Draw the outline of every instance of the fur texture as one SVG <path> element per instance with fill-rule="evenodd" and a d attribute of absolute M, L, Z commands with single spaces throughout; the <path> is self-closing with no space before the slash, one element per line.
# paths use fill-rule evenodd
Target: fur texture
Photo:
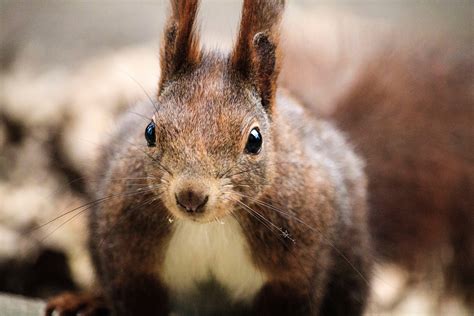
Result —
<path fill-rule="evenodd" d="M 176 221 L 174 225 L 176 226 L 166 249 L 163 263 L 158 266 L 158 272 L 164 284 L 168 287 L 174 298 L 173 306 L 177 309 L 184 309 L 189 305 L 188 310 L 217 310 L 225 313 L 229 306 L 238 302 L 249 304 L 267 280 L 266 276 L 263 271 L 258 269 L 250 257 L 250 247 L 242 229 L 234 217 L 229 217 L 218 221 L 205 224 L 189 221 Z M 211 281 L 220 285 L 221 291 L 230 298 L 223 301 L 219 295 L 213 301 L 213 297 L 209 297 L 209 290 L 205 289 Z"/>
<path fill-rule="evenodd" d="M 428 34 L 413 35 L 408 40 L 401 29 L 400 32 L 366 32 L 367 40 L 375 43 L 370 51 L 362 56 L 349 54 L 330 69 L 332 73 L 339 73 L 352 65 L 359 65 L 343 89 L 334 89 L 338 95 L 330 97 L 336 101 L 326 105 L 327 116 L 347 135 L 367 164 L 366 169 L 369 181 L 369 221 L 378 260 L 398 264 L 414 275 L 427 275 L 430 282 L 441 277 L 435 273 L 441 270 L 445 285 L 445 294 L 456 294 L 464 298 L 470 306 L 474 306 L 474 218 L 473 214 L 474 204 L 474 88 L 472 43 L 463 44 L 454 40 L 434 39 Z M 284 85 L 294 91 L 304 100 L 320 100 L 319 95 L 325 92 L 310 84 L 311 80 L 297 80 L 302 77 L 314 77 L 316 82 L 327 79 L 326 73 L 318 67 L 320 63 L 318 55 L 311 52 L 311 43 L 294 43 L 288 47 L 289 57 L 282 72 Z M 339 87 L 339 82 L 328 82 L 324 88 Z M 355 46 L 355 52 L 363 51 L 362 47 Z M 317 104 L 310 107 L 317 112 Z"/>
<path fill-rule="evenodd" d="M 212 52 L 194 53 L 192 26 L 197 6 L 194 1 L 175 4 L 171 19 L 176 22 L 177 36 L 165 36 L 162 64 L 165 69 L 155 107 L 147 103 L 134 110 L 150 120 L 129 113 L 119 124 L 119 130 L 104 151 L 101 168 L 107 176 L 98 178 L 95 190 L 98 197 L 106 197 L 92 212 L 90 218 L 90 239 L 94 265 L 107 302 L 115 315 L 162 315 L 181 310 L 197 315 L 220 314 L 272 315 L 360 315 L 364 311 L 371 269 L 370 242 L 366 222 L 366 182 L 360 161 L 339 133 L 328 123 L 311 116 L 298 102 L 283 92 L 276 92 L 278 23 L 283 9 L 283 1 L 245 1 L 239 39 L 235 50 L 229 55 Z M 179 189 L 206 195 L 205 204 L 200 212 L 186 212 L 176 203 Z M 249 153 L 246 148 L 251 130 L 258 130 L 262 143 L 259 152 Z M 201 297 L 217 297 L 224 309 L 208 308 L 193 297 L 196 293 Z M 152 120 L 156 146 L 147 147 L 143 132 Z M 172 51 L 171 41 L 182 48 Z"/>

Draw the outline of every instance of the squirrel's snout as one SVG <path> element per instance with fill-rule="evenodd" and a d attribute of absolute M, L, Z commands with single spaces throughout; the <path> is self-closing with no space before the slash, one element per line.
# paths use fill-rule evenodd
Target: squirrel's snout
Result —
<path fill-rule="evenodd" d="M 204 207 L 208 201 L 209 195 L 204 192 L 193 189 L 186 189 L 182 190 L 179 190 L 175 195 L 177 205 L 188 213 L 201 213 L 204 211 Z"/>

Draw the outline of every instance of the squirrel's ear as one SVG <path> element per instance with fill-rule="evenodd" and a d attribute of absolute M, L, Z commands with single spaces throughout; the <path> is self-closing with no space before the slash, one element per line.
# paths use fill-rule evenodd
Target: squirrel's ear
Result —
<path fill-rule="evenodd" d="M 280 54 L 278 48 L 280 34 L 279 30 L 282 14 L 284 10 L 285 0 L 244 0 L 239 32 L 238 39 L 231 57 L 231 63 L 234 70 L 241 74 L 245 80 L 250 80 L 256 87 L 261 97 L 263 106 L 269 111 L 271 111 L 276 91 L 276 83 L 279 71 L 279 66 Z"/>
<path fill-rule="evenodd" d="M 171 12 L 167 20 L 160 53 L 161 71 L 161 77 L 159 87 L 159 93 L 160 93 L 166 81 L 170 80 L 174 75 L 199 63 L 201 55 L 198 38 L 195 32 L 195 22 L 200 0 L 170 0 Z"/>

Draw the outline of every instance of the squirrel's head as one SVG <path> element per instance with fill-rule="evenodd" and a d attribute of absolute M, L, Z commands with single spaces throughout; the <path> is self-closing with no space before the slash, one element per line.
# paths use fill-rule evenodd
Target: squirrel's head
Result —
<path fill-rule="evenodd" d="M 279 34 L 278 29 L 284 5 L 284 0 L 245 0 L 237 43 L 230 55 L 201 51 L 195 29 L 195 21 L 198 8 L 198 0 L 181 1 L 173 0 L 171 4 L 171 13 L 166 25 L 161 54 L 161 79 L 159 85 L 156 111 L 150 124 L 144 127 L 149 160 L 146 165 L 150 185 L 173 216 L 204 222 L 212 221 L 229 214 L 237 206 L 243 207 L 261 194 L 267 185 L 272 181 L 274 153 L 272 139 L 272 121 L 275 115 L 274 104 L 279 56 L 277 48 Z"/>

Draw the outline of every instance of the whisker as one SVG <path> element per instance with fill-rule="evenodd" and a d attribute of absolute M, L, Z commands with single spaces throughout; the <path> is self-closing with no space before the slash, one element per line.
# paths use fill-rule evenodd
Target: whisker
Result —
<path fill-rule="evenodd" d="M 125 112 L 130 113 L 138 116 L 143 118 L 144 119 L 149 122 L 149 121 L 153 121 L 152 120 L 151 118 L 137 112 L 133 111 L 127 111 Z"/>
<path fill-rule="evenodd" d="M 49 237 L 54 233 L 60 229 L 62 227 L 71 221 L 78 216 L 85 213 L 88 210 L 93 206 L 91 206 L 82 210 L 75 214 L 59 225 L 45 236 L 44 237 L 40 239 L 40 243 L 42 243 Z"/>
<path fill-rule="evenodd" d="M 111 228 L 110 226 L 107 231 L 102 238 L 98 244 L 98 248 L 102 248 L 105 241 L 113 232 L 120 224 L 130 216 L 132 215 L 134 211 L 148 204 L 150 205 L 154 202 L 159 200 L 158 196 L 154 197 L 153 197 L 138 205 L 129 210 L 125 213 L 121 213 L 119 216 L 121 217 L 114 224 Z"/>
<path fill-rule="evenodd" d="M 264 168 L 264 166 L 260 166 L 258 165 L 247 169 L 241 170 L 240 170 L 237 172 L 232 174 L 228 174 L 228 173 L 230 170 L 228 168 L 226 176 L 227 175 L 230 178 L 237 175 L 253 171 Z M 294 165 L 298 164 L 298 162 L 288 161 L 281 161 L 279 162 L 278 162 L 266 164 L 266 166 L 272 166 L 284 164 L 289 164 Z M 237 164 L 234 164 L 232 168 L 236 167 Z"/>
<path fill-rule="evenodd" d="M 266 218 L 261 214 L 257 211 L 253 209 L 243 202 L 237 199 L 234 199 L 230 198 L 234 201 L 238 203 L 244 207 L 245 208 L 252 212 L 263 220 L 279 232 L 280 232 L 283 237 L 290 240 L 294 243 L 295 243 L 295 240 L 289 235 L 287 231 L 285 231 L 280 227 L 279 227 L 272 222 Z"/>
<path fill-rule="evenodd" d="M 47 222 L 33 228 L 29 231 L 29 235 L 40 229 L 52 223 L 57 220 L 77 211 L 83 208 L 91 207 L 101 203 L 112 198 L 116 197 L 127 196 L 131 196 L 139 194 L 141 194 L 147 191 L 141 190 L 137 190 L 133 192 L 117 194 L 111 195 L 104 197 L 99 198 L 93 201 L 88 202 L 65 212 L 54 218 L 48 221 Z"/>
<path fill-rule="evenodd" d="M 122 138 L 120 140 L 125 142 L 131 145 L 136 150 L 142 153 L 152 160 L 155 164 L 156 163 L 159 168 L 173 177 L 173 173 L 167 168 L 158 160 L 142 149 L 142 145 L 139 145 L 132 142 L 126 139 Z M 121 159 L 136 159 L 136 157 L 132 156 L 124 156 L 126 155 L 119 156 L 113 155 L 112 157 L 107 159 L 114 161 Z M 91 143 L 96 146 L 100 146 L 102 145 L 95 142 L 87 141 Z M 110 137 L 112 134 L 108 133 Z"/>
<path fill-rule="evenodd" d="M 158 108 L 157 108 L 155 103 L 151 97 L 141 83 L 130 75 L 130 74 L 125 71 L 123 71 L 121 72 L 127 76 L 127 77 L 133 81 L 140 87 L 147 97 L 150 102 L 153 106 L 155 111 L 158 112 Z"/>
<path fill-rule="evenodd" d="M 304 221 L 299 218 L 295 215 L 291 214 L 272 205 L 251 197 L 236 193 L 238 195 L 248 198 L 254 202 L 263 206 L 265 206 L 287 217 L 287 218 L 291 218 L 295 220 L 303 225 L 309 229 L 318 233 L 332 249 L 334 249 L 343 260 L 345 260 L 348 265 L 357 273 L 366 284 L 370 284 L 366 277 L 362 274 L 346 256 L 318 229 L 308 224 Z"/>
<path fill-rule="evenodd" d="M 134 143 L 127 140 L 123 140 L 125 141 L 131 145 L 135 147 L 135 149 L 141 152 L 147 156 L 154 162 L 155 162 L 160 169 L 166 172 L 171 176 L 173 176 L 173 174 L 170 170 L 160 163 L 160 161 L 159 161 L 148 153 L 140 148 L 137 144 L 134 144 Z"/>
<path fill-rule="evenodd" d="M 224 178 L 232 169 L 238 165 L 238 162 L 236 162 L 230 166 L 227 170 L 222 173 L 217 175 L 218 178 Z"/>
<path fill-rule="evenodd" d="M 249 214 L 255 218 L 270 231 L 277 236 L 277 238 L 288 252 L 290 254 L 296 259 L 295 255 L 291 252 L 289 247 L 282 238 L 282 236 L 274 231 L 271 226 L 268 226 L 263 220 L 258 218 L 255 214 L 261 215 L 263 219 L 264 219 L 268 222 L 274 226 L 276 226 L 269 220 L 264 217 L 256 211 L 251 208 L 248 206 L 245 207 L 249 209 L 248 210 L 244 208 L 245 211 Z M 296 260 L 297 264 L 301 267 L 301 271 L 305 271 L 300 261 Z M 307 278 L 309 284 L 310 278 L 308 272 L 304 272 Z M 236 199 L 231 199 L 234 201 L 243 203 L 243 205 L 247 205 L 246 204 Z M 283 237 L 288 239 L 289 234 L 288 236 L 283 236 Z M 295 242 L 293 239 L 289 239 L 292 240 L 295 245 Z"/>

